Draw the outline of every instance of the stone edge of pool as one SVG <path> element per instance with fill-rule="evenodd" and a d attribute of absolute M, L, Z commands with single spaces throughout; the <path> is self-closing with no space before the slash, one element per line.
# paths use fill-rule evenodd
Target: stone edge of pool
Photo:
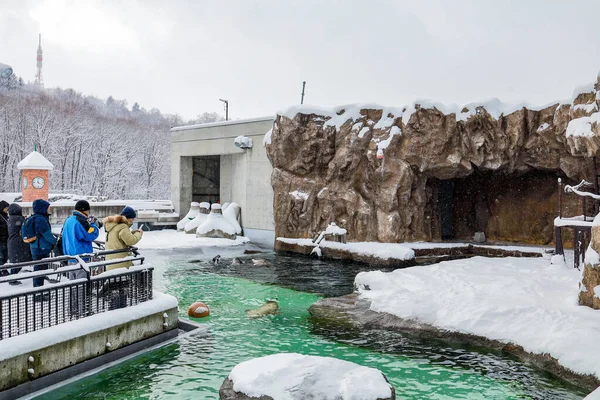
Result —
<path fill-rule="evenodd" d="M 600 379 L 592 375 L 579 374 L 559 364 L 557 360 L 548 354 L 536 354 L 525 351 L 522 346 L 512 343 L 506 343 L 480 336 L 458 332 L 444 330 L 416 320 L 403 319 L 387 313 L 381 313 L 370 310 L 368 301 L 359 298 L 357 292 L 339 297 L 322 299 L 318 301 L 309 308 L 309 313 L 316 324 L 327 327 L 344 326 L 352 327 L 356 329 L 379 329 L 401 333 L 418 338 L 438 340 L 446 343 L 473 346 L 485 348 L 515 357 L 522 362 L 532 365 L 551 374 L 560 379 L 588 390 L 592 391 L 600 386 Z"/>

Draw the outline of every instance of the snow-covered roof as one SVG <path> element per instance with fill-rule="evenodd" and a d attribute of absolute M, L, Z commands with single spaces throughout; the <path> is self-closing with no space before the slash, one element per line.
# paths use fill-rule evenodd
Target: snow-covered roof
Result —
<path fill-rule="evenodd" d="M 256 122 L 270 121 L 274 121 L 275 116 L 268 116 L 264 117 L 260 117 L 247 119 L 235 120 L 223 121 L 210 123 L 191 125 L 174 127 L 169 131 L 173 132 L 187 130 L 205 128 L 230 125 L 249 123 Z"/>
<path fill-rule="evenodd" d="M 35 150 L 17 164 L 17 168 L 20 170 L 27 169 L 52 170 L 54 168 L 53 164 L 49 161 L 40 153 L 36 151 Z"/>

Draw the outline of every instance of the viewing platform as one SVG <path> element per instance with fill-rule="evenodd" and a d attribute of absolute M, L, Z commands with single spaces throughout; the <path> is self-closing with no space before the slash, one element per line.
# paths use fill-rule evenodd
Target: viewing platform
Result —
<path fill-rule="evenodd" d="M 152 347 L 163 345 L 177 338 L 181 331 L 201 332 L 199 326 L 178 321 L 178 303 L 176 298 L 153 290 L 153 268 L 135 248 L 130 247 L 131 256 L 106 261 L 106 256 L 124 250 L 110 251 L 103 250 L 90 254 L 49 258 L 41 260 L 0 266 L 0 272 L 21 267 L 21 273 L 0 277 L 0 398 L 18 398 L 46 388 L 65 380 Z M 131 261 L 134 266 L 105 271 L 105 267 L 125 261 Z M 44 278 L 44 286 L 33 287 L 33 278 Z M 77 272 L 80 279 L 68 279 L 69 272 Z M 49 267 L 45 270 L 33 271 L 33 265 Z M 21 280 L 22 285 L 14 286 L 8 283 Z"/>

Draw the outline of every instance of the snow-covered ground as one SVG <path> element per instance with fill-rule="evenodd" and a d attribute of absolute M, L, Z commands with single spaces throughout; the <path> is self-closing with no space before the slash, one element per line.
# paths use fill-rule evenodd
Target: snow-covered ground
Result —
<path fill-rule="evenodd" d="M 141 249 L 168 249 L 188 247 L 223 247 L 241 245 L 249 242 L 248 238 L 243 236 L 239 236 L 234 240 L 218 238 L 209 238 L 197 237 L 193 234 L 188 234 L 169 229 L 170 230 L 152 231 L 144 232 L 142 239 L 136 246 Z M 100 239 L 104 238 L 101 234 Z"/>
<path fill-rule="evenodd" d="M 401 269 L 386 273 L 379 271 L 359 273 L 355 279 L 360 297 L 370 301 L 372 310 L 389 313 L 405 319 L 415 319 L 446 330 L 477 335 L 507 343 L 515 343 L 532 353 L 547 353 L 557 359 L 561 365 L 581 374 L 592 374 L 600 378 L 600 311 L 578 305 L 578 284 L 581 272 L 561 264 L 552 264 L 546 258 L 496 258 L 474 257 L 469 259 L 450 261 L 432 265 Z"/>
<path fill-rule="evenodd" d="M 233 383 L 234 390 L 256 398 L 265 395 L 275 399 L 285 400 L 304 399 L 343 399 L 366 400 L 391 397 L 391 387 L 380 371 L 350 362 L 328 357 L 308 356 L 295 353 L 281 353 L 253 359 L 239 364 L 232 369 L 229 378 Z"/>

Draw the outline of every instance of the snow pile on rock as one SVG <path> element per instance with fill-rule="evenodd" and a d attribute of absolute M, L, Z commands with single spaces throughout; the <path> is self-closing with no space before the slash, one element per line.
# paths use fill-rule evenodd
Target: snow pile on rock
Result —
<path fill-rule="evenodd" d="M 206 221 L 209 213 L 210 205 L 208 202 L 200 202 L 199 205 L 199 213 L 190 221 L 185 225 L 184 229 L 185 233 L 190 234 L 196 234 L 197 227 Z"/>
<path fill-rule="evenodd" d="M 197 202 L 192 202 L 190 205 L 190 209 L 183 219 L 178 222 L 177 225 L 177 230 L 179 231 L 183 231 L 188 222 L 189 222 L 195 218 L 199 213 L 200 212 L 199 208 L 200 204 Z"/>
<path fill-rule="evenodd" d="M 278 400 L 307 399 L 320 399 L 324 400 L 345 399 L 360 400 L 395 399 L 395 392 L 383 374 L 379 370 L 366 367 L 350 362 L 328 357 L 308 356 L 295 353 L 281 353 L 253 359 L 239 364 L 234 367 L 221 388 L 220 395 L 222 399 L 236 399 L 246 395 L 253 398 L 258 398 L 262 396 Z"/>
<path fill-rule="evenodd" d="M 196 235 L 198 237 L 225 238 L 230 239 L 236 239 L 236 228 L 227 220 L 223 216 L 220 204 L 211 204 L 211 213 L 207 217 L 206 221 L 204 222 L 198 227 Z"/>
<path fill-rule="evenodd" d="M 590 374 L 600 377 L 600 348 L 597 344 L 600 330 L 600 313 L 596 310 L 578 305 L 577 290 L 581 272 L 573 269 L 558 268 L 546 259 L 516 258 L 493 258 L 475 257 L 470 259 L 450 261 L 432 265 L 401 269 L 388 273 L 379 271 L 359 273 L 355 279 L 360 298 L 371 301 L 370 310 L 391 314 L 403 319 L 411 319 L 426 323 L 445 330 L 476 335 L 506 343 L 513 343 L 521 346 L 528 352 L 538 354 L 550 354 L 563 366 L 579 374 Z"/>

